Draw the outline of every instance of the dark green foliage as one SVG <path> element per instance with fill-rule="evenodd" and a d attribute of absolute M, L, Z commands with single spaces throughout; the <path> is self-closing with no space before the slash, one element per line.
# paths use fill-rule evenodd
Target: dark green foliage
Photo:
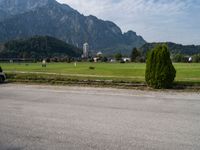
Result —
<path fill-rule="evenodd" d="M 104 62 L 108 62 L 108 58 L 104 56 L 104 57 L 101 58 L 101 61 Z"/>
<path fill-rule="evenodd" d="M 5 80 L 4 76 L 1 74 L 0 75 L 0 83 L 3 83 Z M 0 65 L 0 73 L 4 72 L 3 71 Z"/>
<path fill-rule="evenodd" d="M 146 72 L 145 76 L 147 84 L 151 87 L 158 89 L 163 88 L 171 88 L 176 75 L 176 71 L 174 67 L 170 58 L 170 54 L 167 46 L 165 45 L 158 45 L 148 54 L 147 59 L 146 68 Z"/>
<path fill-rule="evenodd" d="M 196 45 L 183 45 L 170 42 L 166 42 L 164 43 L 147 43 L 143 45 L 140 49 L 141 51 L 145 53 L 150 49 L 154 48 L 157 44 L 166 44 L 168 46 L 169 50 L 172 54 L 177 54 L 192 55 L 200 53 L 200 45 L 194 46 Z"/>
<path fill-rule="evenodd" d="M 131 55 L 131 60 L 132 62 L 136 62 L 137 59 L 140 59 L 138 58 L 140 55 L 140 53 L 137 48 L 133 48 Z"/>
<path fill-rule="evenodd" d="M 96 68 L 91 66 L 89 68 L 90 70 L 94 70 Z"/>
<path fill-rule="evenodd" d="M 136 62 L 144 63 L 146 60 L 147 59 L 143 56 L 139 56 L 141 57 L 137 57 L 135 61 Z"/>
<path fill-rule="evenodd" d="M 100 56 L 102 57 L 98 57 L 97 61 L 100 62 L 108 62 L 108 58 L 105 56 Z"/>
<path fill-rule="evenodd" d="M 192 62 L 199 63 L 200 61 L 200 54 L 196 54 L 198 55 L 194 55 L 192 58 Z"/>
<path fill-rule="evenodd" d="M 117 53 L 116 55 L 115 53 L 115 58 L 118 62 L 119 61 L 122 59 L 122 54 L 121 53 Z"/>
<path fill-rule="evenodd" d="M 175 54 L 173 57 L 173 62 L 188 62 L 188 60 L 189 58 L 183 54 Z"/>
<path fill-rule="evenodd" d="M 2 50 L 0 50 L 0 58 L 20 58 L 29 59 L 27 58 L 38 59 L 49 58 L 56 57 L 63 58 L 67 56 L 72 57 L 79 57 L 81 54 L 81 50 L 75 47 L 64 42 L 59 40 L 52 37 L 46 36 L 37 36 L 30 38 L 26 39 L 14 40 L 6 42 Z"/>
<path fill-rule="evenodd" d="M 123 60 L 121 60 L 120 63 L 122 64 L 127 63 Z"/>

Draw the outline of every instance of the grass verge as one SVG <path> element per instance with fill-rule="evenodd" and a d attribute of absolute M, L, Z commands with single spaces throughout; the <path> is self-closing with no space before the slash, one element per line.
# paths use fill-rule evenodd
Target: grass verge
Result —
<path fill-rule="evenodd" d="M 79 76 L 70 76 L 53 74 L 33 73 L 6 73 L 7 77 L 7 82 L 10 83 L 32 83 L 41 84 L 60 85 L 75 85 L 82 86 L 101 87 L 112 87 L 116 88 L 133 89 L 149 89 L 146 84 L 145 82 L 137 81 L 139 80 L 131 81 L 127 81 L 116 79 L 118 80 L 113 80 L 109 79 L 92 77 L 83 76 L 77 77 Z M 194 82 L 178 81 L 174 83 L 174 88 L 172 89 L 179 90 L 189 89 L 194 90 L 200 90 L 200 82 Z"/>
<path fill-rule="evenodd" d="M 136 81 L 137 82 L 132 82 L 120 80 L 105 80 L 104 78 L 100 79 L 102 78 L 97 79 L 92 77 L 86 77 L 80 76 L 82 77 L 72 76 L 58 75 L 54 74 L 48 75 L 50 74 L 46 74 L 22 73 L 6 73 L 7 78 L 7 82 L 11 83 L 15 82 L 26 83 L 33 83 L 44 84 L 63 85 L 79 85 L 84 86 L 103 87 L 107 87 L 126 88 L 145 88 L 146 86 L 146 84 L 145 83 Z"/>

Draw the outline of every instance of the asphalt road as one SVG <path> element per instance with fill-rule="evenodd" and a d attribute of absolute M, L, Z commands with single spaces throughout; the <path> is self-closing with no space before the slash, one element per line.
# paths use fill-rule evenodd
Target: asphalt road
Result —
<path fill-rule="evenodd" d="M 169 92 L 157 92 L 143 91 L 93 88 L 44 86 L 34 85 L 20 85 L 9 84 L 5 85 L 0 85 L 0 150 L 200 150 L 200 93 Z"/>

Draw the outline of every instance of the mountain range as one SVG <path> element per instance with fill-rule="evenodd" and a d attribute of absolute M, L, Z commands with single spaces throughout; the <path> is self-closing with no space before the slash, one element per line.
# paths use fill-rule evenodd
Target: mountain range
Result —
<path fill-rule="evenodd" d="M 91 15 L 89 16 L 85 16 L 81 14 L 76 10 L 65 4 L 61 4 L 54 0 L 0 0 L 0 42 L 2 43 L 9 40 L 32 37 L 36 35 L 47 36 L 51 36 L 59 39 L 65 42 L 76 46 L 82 49 L 82 45 L 86 42 L 89 42 L 90 48 L 94 52 L 102 51 L 103 53 L 110 54 L 115 53 L 119 51 L 124 54 L 130 54 L 133 47 L 140 47 L 146 43 L 146 42 L 142 37 L 137 35 L 135 31 L 129 31 L 125 33 L 122 33 L 121 29 L 114 23 L 110 21 L 105 21 Z"/>

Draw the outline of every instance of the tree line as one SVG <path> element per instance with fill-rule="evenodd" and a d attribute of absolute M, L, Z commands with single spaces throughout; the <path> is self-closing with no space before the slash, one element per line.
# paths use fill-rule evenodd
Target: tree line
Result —
<path fill-rule="evenodd" d="M 0 58 L 17 58 L 30 59 L 34 59 L 38 60 L 46 58 L 61 58 L 65 59 L 67 57 L 80 57 L 81 55 L 81 50 L 78 48 L 74 46 L 68 44 L 62 41 L 52 37 L 46 36 L 36 36 L 26 39 L 11 40 L 0 46 Z"/>

